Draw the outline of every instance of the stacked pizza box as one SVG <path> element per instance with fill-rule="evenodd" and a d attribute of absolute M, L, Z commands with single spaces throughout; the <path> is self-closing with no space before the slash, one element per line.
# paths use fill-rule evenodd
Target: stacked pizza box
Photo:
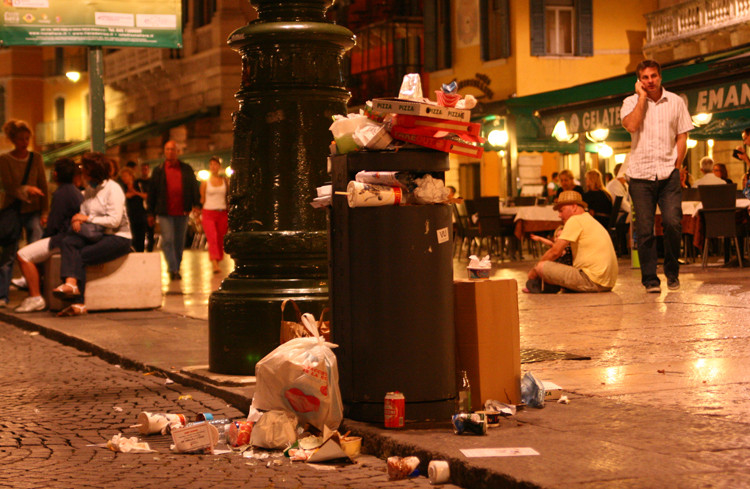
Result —
<path fill-rule="evenodd" d="M 388 131 L 393 138 L 410 143 L 450 153 L 477 158 L 481 157 L 484 148 L 478 143 L 483 143 L 484 139 L 480 135 L 480 124 L 470 122 L 471 111 L 467 109 L 437 105 L 425 102 L 395 98 L 377 98 L 372 100 L 372 105 L 371 109 L 373 116 L 386 115 L 391 115 L 390 124 Z"/>

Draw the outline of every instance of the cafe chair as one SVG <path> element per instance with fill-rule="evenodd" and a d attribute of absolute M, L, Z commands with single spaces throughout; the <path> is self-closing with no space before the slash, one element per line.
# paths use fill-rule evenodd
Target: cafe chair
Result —
<path fill-rule="evenodd" d="M 700 201 L 699 187 L 695 187 L 693 188 L 682 188 L 682 201 Z"/>
<path fill-rule="evenodd" d="M 612 208 L 609 218 L 608 225 L 607 229 L 613 244 L 616 254 L 618 257 L 625 251 L 618 249 L 620 248 L 619 244 L 620 240 L 618 239 L 617 232 L 617 223 L 619 216 L 619 212 L 622 204 L 623 196 L 620 195 L 615 197 Z"/>
<path fill-rule="evenodd" d="M 514 204 L 517 206 L 532 206 L 536 205 L 537 201 L 537 196 L 518 196 L 513 199 Z"/>
<path fill-rule="evenodd" d="M 709 238 L 733 238 L 740 268 L 742 263 L 735 217 L 736 207 L 736 187 L 733 183 L 723 185 L 704 185 L 698 187 L 702 208 L 701 212 L 705 223 L 705 236 L 702 262 L 702 266 L 705 270 L 708 258 Z"/>
<path fill-rule="evenodd" d="M 460 257 L 465 243 L 468 245 L 466 257 L 472 254 L 472 248 L 474 248 L 474 253 L 478 252 L 479 246 L 479 226 L 472 225 L 464 203 L 458 204 L 453 203 L 452 206 L 453 214 L 455 219 L 454 226 L 454 257 L 457 251 Z"/>
<path fill-rule="evenodd" d="M 480 242 L 486 244 L 488 254 L 492 255 L 496 250 L 503 260 L 507 241 L 512 243 L 514 238 L 514 217 L 510 215 L 505 216 L 500 214 L 499 201 L 499 197 L 495 196 L 493 197 L 483 197 L 479 199 L 477 209 L 479 216 L 479 226 Z"/>

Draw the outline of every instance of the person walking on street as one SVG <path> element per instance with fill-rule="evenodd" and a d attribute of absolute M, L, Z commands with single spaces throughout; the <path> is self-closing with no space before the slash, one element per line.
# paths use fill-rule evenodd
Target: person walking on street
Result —
<path fill-rule="evenodd" d="M 144 200 L 148 195 L 144 192 L 140 191 L 136 184 L 135 175 L 131 167 L 127 166 L 120 171 L 120 182 L 126 197 L 126 204 L 127 212 L 130 223 L 132 238 L 132 246 L 136 252 L 143 252 L 147 226 L 147 220 L 146 211 L 144 205 Z"/>
<path fill-rule="evenodd" d="M 14 221 L 20 220 L 18 229 L 25 230 L 27 244 L 39 240 L 42 236 L 42 228 L 46 223 L 49 207 L 47 181 L 41 154 L 28 151 L 32 133 L 28 123 L 18 120 L 10 120 L 3 125 L 3 130 L 15 149 L 0 155 L 0 183 L 4 191 L 0 205 L 0 209 L 10 212 L 11 207 L 16 210 L 11 214 Z M 12 277 L 13 265 L 21 233 L 16 233 L 2 244 L 2 253 L 0 257 L 0 308 L 6 307 Z"/>
<path fill-rule="evenodd" d="M 226 176 L 220 175 L 221 167 L 221 161 L 219 157 L 215 156 L 210 159 L 209 164 L 210 178 L 202 183 L 200 189 L 202 209 L 201 220 L 208 247 L 208 251 L 215 275 L 220 272 L 219 263 L 222 259 L 224 254 L 223 243 L 228 227 L 227 203 L 228 189 L 228 182 Z"/>
<path fill-rule="evenodd" d="M 657 203 L 661 211 L 661 215 L 664 232 L 664 272 L 669 290 L 679 289 L 679 259 L 681 239 L 681 193 L 680 168 L 687 151 L 687 133 L 694 127 L 683 99 L 662 87 L 661 66 L 654 60 L 644 60 L 637 66 L 636 73 L 635 93 L 624 100 L 621 109 L 622 126 L 631 134 L 632 143 L 629 163 L 626 173 L 630 183 L 630 192 L 635 212 L 635 228 L 641 268 L 641 280 L 648 293 L 660 293 L 660 280 L 657 275 L 657 251 L 654 226 Z"/>
<path fill-rule="evenodd" d="M 136 187 L 141 193 L 148 194 L 150 182 L 150 169 L 148 163 L 141 163 L 140 168 L 140 173 L 141 177 L 136 180 Z M 145 250 L 152 253 L 155 244 L 154 237 L 154 225 L 147 222 L 146 233 L 146 239 Z M 144 200 L 144 209 L 147 203 Z"/>
<path fill-rule="evenodd" d="M 158 219 L 161 235 L 161 246 L 168 265 L 171 280 L 181 280 L 180 268 L 184 247 L 189 214 L 194 209 L 198 209 L 200 204 L 200 197 L 198 183 L 193 170 L 191 166 L 178 160 L 178 153 L 176 141 L 170 140 L 164 146 L 165 162 L 154 169 L 150 182 L 147 202 L 148 222 L 151 226 Z"/>

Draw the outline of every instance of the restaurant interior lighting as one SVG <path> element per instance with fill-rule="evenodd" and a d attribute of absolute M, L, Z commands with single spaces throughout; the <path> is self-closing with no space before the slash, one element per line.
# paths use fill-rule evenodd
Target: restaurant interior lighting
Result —
<path fill-rule="evenodd" d="M 692 148 L 696 147 L 698 141 L 690 138 L 688 138 L 686 143 L 687 147 L 688 148 Z"/>
<path fill-rule="evenodd" d="M 620 153 L 615 155 L 615 163 L 619 164 L 624 163 L 627 157 L 627 154 L 625 153 Z"/>
<path fill-rule="evenodd" d="M 80 72 L 76 71 L 69 71 L 65 73 L 66 77 L 73 82 L 77 82 L 79 81 L 81 76 Z"/>
<path fill-rule="evenodd" d="M 204 169 L 205 170 L 201 170 L 198 172 L 198 176 L 199 180 L 206 181 L 210 178 L 210 173 L 209 171 Z"/>
<path fill-rule="evenodd" d="M 587 131 L 586 136 L 589 140 L 596 143 L 600 143 L 605 141 L 609 134 L 609 130 L 605 128 L 599 128 L 592 131 Z"/>
<path fill-rule="evenodd" d="M 570 143 L 576 141 L 578 138 L 578 134 L 571 135 L 568 133 L 565 121 L 561 119 L 556 124 L 551 135 L 560 142 L 565 142 Z"/>
<path fill-rule="evenodd" d="M 691 117 L 692 121 L 693 121 L 694 125 L 699 126 L 707 124 L 712 120 L 712 113 L 699 113 Z"/>
<path fill-rule="evenodd" d="M 709 148 L 713 148 L 714 146 L 714 140 L 712 139 L 708 139 L 706 142 L 706 143 Z"/>
<path fill-rule="evenodd" d="M 231 177 L 234 172 L 234 171 L 231 167 L 227 167 L 225 170 L 225 173 L 227 177 Z"/>

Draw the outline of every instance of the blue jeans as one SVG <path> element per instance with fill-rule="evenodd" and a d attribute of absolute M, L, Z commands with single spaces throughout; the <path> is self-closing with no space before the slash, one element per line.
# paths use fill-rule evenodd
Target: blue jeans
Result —
<path fill-rule="evenodd" d="M 657 253 L 656 240 L 654 234 L 654 221 L 657 203 L 659 205 L 664 233 L 664 273 L 668 280 L 678 279 L 679 275 L 679 261 L 682 229 L 681 188 L 679 170 L 675 169 L 667 179 L 661 180 L 652 180 L 630 179 L 630 193 L 634 210 L 634 228 L 641 269 L 643 286 L 659 285 L 660 281 L 656 274 L 657 262 Z"/>
<path fill-rule="evenodd" d="M 2 254 L 0 257 L 0 301 L 4 301 L 8 299 L 9 290 L 12 277 L 14 263 L 18 246 L 17 242 L 2 249 Z M 42 236 L 42 229 L 40 223 L 40 215 L 37 211 L 31 213 L 21 214 L 21 223 L 22 227 L 25 231 L 27 244 L 39 240 Z"/>
<path fill-rule="evenodd" d="M 182 258 L 186 235 L 188 220 L 188 216 L 177 216 L 159 215 L 158 217 L 161 233 L 161 245 L 168 267 L 170 273 L 179 272 Z"/>
<path fill-rule="evenodd" d="M 64 282 L 66 278 L 71 277 L 76 279 L 80 295 L 69 299 L 73 302 L 83 303 L 86 285 L 86 266 L 103 263 L 113 260 L 130 252 L 131 240 L 123 237 L 112 235 L 104 235 L 98 242 L 90 243 L 78 234 L 73 233 L 66 236 L 60 245 L 61 259 L 60 278 Z"/>

